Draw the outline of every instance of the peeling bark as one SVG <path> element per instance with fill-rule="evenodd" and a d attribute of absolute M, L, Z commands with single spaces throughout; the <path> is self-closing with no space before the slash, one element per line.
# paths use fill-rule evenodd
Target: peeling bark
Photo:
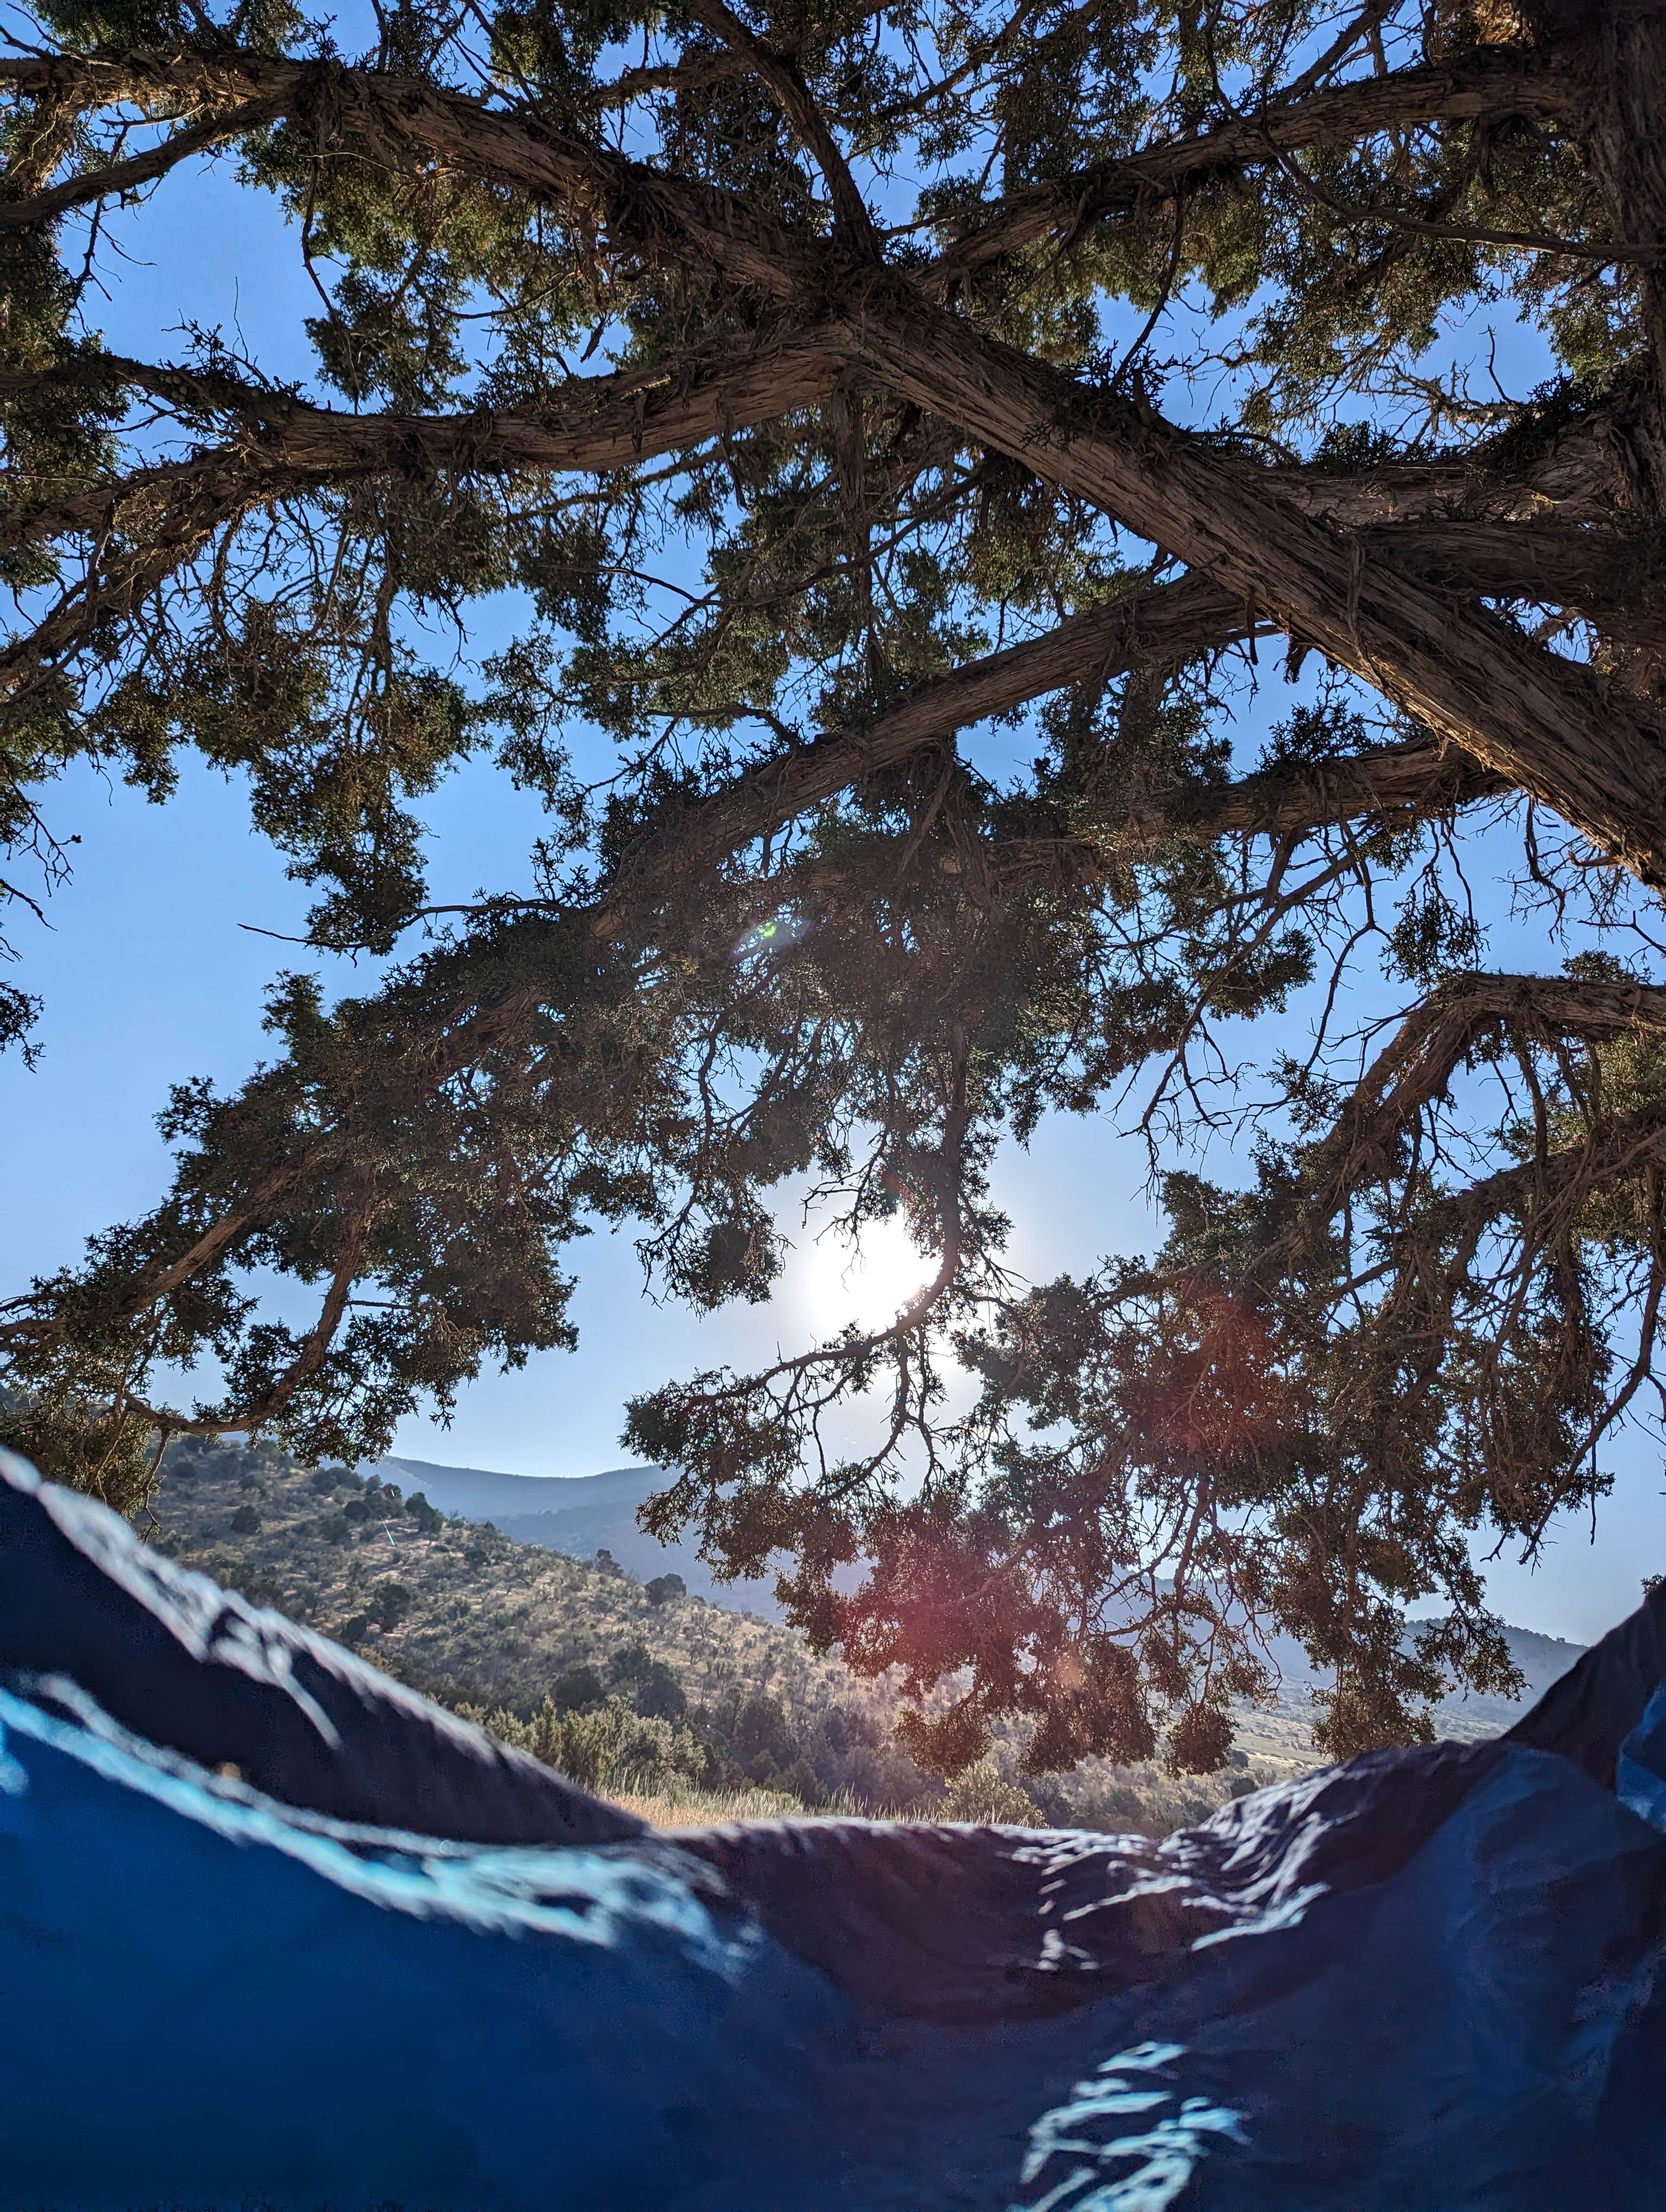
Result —
<path fill-rule="evenodd" d="M 1666 517 L 1666 263 L 1661 256 L 1666 240 L 1666 17 L 1658 8 L 1626 0 L 1530 0 L 1522 11 L 1548 46 L 1562 41 L 1576 60 L 1579 99 L 1566 112 L 1608 210 L 1615 237 L 1623 246 L 1645 250 L 1638 283 L 1648 349 L 1645 404 L 1639 408 L 1629 446 L 1636 489 L 1647 513 Z"/>

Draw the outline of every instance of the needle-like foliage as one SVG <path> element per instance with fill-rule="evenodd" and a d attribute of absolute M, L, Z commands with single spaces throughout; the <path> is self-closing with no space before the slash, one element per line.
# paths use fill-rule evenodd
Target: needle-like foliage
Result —
<path fill-rule="evenodd" d="M 308 1458 L 365 1456 L 481 1370 L 570 1342 L 569 1248 L 596 1221 L 632 1222 L 657 1286 L 702 1306 L 767 1297 L 781 1261 L 783 1192 L 832 1194 L 853 1229 L 900 1213 L 933 1272 L 892 1325 L 791 1350 L 766 1371 L 682 1378 L 629 1409 L 629 1441 L 669 1471 L 651 1517 L 739 1572 L 780 1559 L 794 1619 L 860 1668 L 907 1670 L 918 1756 L 962 1771 L 1017 1714 L 1038 1771 L 1091 1753 L 1211 1768 L 1283 1631 L 1329 1670 L 1319 1739 L 1335 1754 L 1419 1735 L 1447 1683 L 1508 1687 L 1510 1662 L 1474 1562 L 1475 1534 L 1532 1552 L 1556 1516 L 1602 1493 L 1607 1439 L 1654 1401 L 1666 1154 L 1662 551 L 1666 477 L 1666 14 L 1612 0 L 387 0 L 315 21 L 283 0 L 42 0 L 1 67 L 0 398 L 7 441 L 0 547 L 18 618 L 0 663 L 0 820 L 14 900 L 44 897 L 66 866 L 52 780 L 87 759 L 166 799 L 184 751 L 246 779 L 255 824 L 315 890 L 312 944 L 377 957 L 366 989 L 334 1003 L 304 971 L 273 987 L 274 1058 L 230 1096 L 185 1082 L 165 1118 L 179 1170 L 161 1204 L 0 1311 L 13 1433 L 47 1470 L 134 1506 L 171 1434 L 263 1431 Z M 220 189 L 275 202 L 316 306 L 278 372 L 222 332 L 178 328 L 145 360 L 106 344 L 99 310 L 209 161 Z M 1160 1251 L 1037 1288 L 1006 1272 L 994 1152 L 1062 1110 L 1144 1130 L 1170 1228 Z M 488 757 L 544 808 L 535 893 L 434 909 L 421 868 L 425 800 L 470 756 Z M 1481 846 L 1542 927 L 1543 972 L 1493 973 L 1464 872 Z M 1487 374 L 1486 329 L 1523 323 L 1555 372 L 1530 392 Z M 514 642 L 471 659 L 474 611 L 508 594 Z M 290 1328 L 263 1297 L 273 1275 L 313 1287 L 314 1320 Z M 27 1048 L 34 1003 L 8 981 L 0 1035 Z M 157 1379 L 198 1364 L 215 1379 L 192 1406 Z M 834 1451 L 854 1407 L 874 1416 L 867 1448 Z"/>

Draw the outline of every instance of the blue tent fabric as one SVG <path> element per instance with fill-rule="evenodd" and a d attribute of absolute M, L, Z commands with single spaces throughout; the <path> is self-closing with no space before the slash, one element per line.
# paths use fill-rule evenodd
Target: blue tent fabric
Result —
<path fill-rule="evenodd" d="M 482 1843 L 605 1842 L 640 1832 L 642 1822 L 590 1798 L 535 1760 L 498 1744 L 338 1647 L 143 1547 L 128 1524 L 93 1499 L 46 1483 L 15 1455 L 0 1451 L 0 1674 L 66 1676 L 126 1727 L 210 1768 L 231 1762 L 265 1792 L 296 1808 Z"/>
<path fill-rule="evenodd" d="M 97 1510 L 13 1467 L 0 1496 L 0 2209 L 128 2212 L 147 2206 L 465 2212 L 1566 2212 L 1666 2202 L 1666 1699 L 1657 1672 L 1663 1614 L 1653 1604 L 1581 1662 L 1585 1680 L 1537 1726 L 1538 1739 L 1375 1754 L 1235 1803 L 1207 1824 L 1166 1840 L 813 1820 L 660 1836 L 607 1831 L 607 1811 L 574 1792 L 579 1842 L 552 1798 L 548 1837 L 482 1842 L 481 1825 L 532 1817 L 490 1759 L 321 1643 L 257 1620 L 261 1642 L 321 1670 L 332 1701 L 301 1760 L 280 1661 L 245 1670 L 199 1623 L 222 1617 Z M 298 1771 L 306 1789 L 287 1801 L 272 1783 Z M 446 1779 L 424 1797 L 426 1747 Z"/>

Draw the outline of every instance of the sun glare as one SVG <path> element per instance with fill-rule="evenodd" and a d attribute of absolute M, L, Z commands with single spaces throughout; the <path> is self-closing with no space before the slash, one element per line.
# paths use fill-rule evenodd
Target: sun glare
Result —
<path fill-rule="evenodd" d="M 852 1321 L 863 1328 L 883 1327 L 933 1278 L 933 1261 L 916 1250 L 902 1220 L 894 1218 L 866 1227 L 856 1246 L 831 1228 L 804 1248 L 802 1291 L 806 1315 L 819 1336 L 830 1335 Z"/>

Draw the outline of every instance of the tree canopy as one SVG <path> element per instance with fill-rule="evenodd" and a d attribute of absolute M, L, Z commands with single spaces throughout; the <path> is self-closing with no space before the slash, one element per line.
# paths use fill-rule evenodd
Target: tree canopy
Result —
<path fill-rule="evenodd" d="M 629 1409 L 629 1442 L 671 1473 L 650 1516 L 745 1574 L 782 1555 L 793 1618 L 860 1668 L 907 1670 L 917 1755 L 964 1770 L 1003 1716 L 1030 1721 L 1037 1771 L 1091 1753 L 1217 1765 L 1274 1629 L 1298 1636 L 1332 1680 L 1316 1733 L 1333 1754 L 1420 1735 L 1444 1686 L 1509 1682 L 1471 1539 L 1533 1551 L 1558 1513 L 1598 1499 L 1616 1426 L 1655 1410 L 1666 1114 L 1662 559 L 1666 533 L 1666 14 L 1601 0 L 390 0 L 316 20 L 287 0 L 40 0 L 1 63 L 4 556 L 17 619 L 3 658 L 0 799 L 12 899 L 33 902 L 64 867 L 53 778 L 87 758 L 166 799 L 184 751 L 245 779 L 254 823 L 316 892 L 310 941 L 378 957 L 369 988 L 331 1002 L 300 957 L 271 995 L 274 1056 L 230 1095 L 183 1080 L 164 1118 L 178 1172 L 161 1202 L 0 1312 L 11 1435 L 49 1471 L 134 1507 L 170 1435 L 262 1431 L 309 1459 L 375 1454 L 406 1412 L 570 1337 L 570 1246 L 592 1222 L 633 1223 L 656 1286 L 702 1307 L 769 1296 L 788 1189 L 832 1192 L 854 1226 L 900 1214 L 936 1272 L 891 1327 L 792 1348 L 766 1371 L 680 1376 Z M 212 161 L 234 189 L 276 199 L 315 301 L 299 377 L 222 330 L 176 329 L 172 358 L 117 353 L 97 326 L 151 220 Z M 1062 1110 L 1145 1132 L 1170 1228 L 1159 1250 L 1037 1287 L 1006 1270 L 993 1152 Z M 424 800 L 471 755 L 543 802 L 535 891 L 436 910 L 421 868 Z M 1466 870 L 1504 854 L 1547 951 L 1541 972 L 1494 973 Z M 1520 331 L 1546 374 L 1512 389 L 1487 342 Z M 878 1406 L 871 1450 L 825 1448 L 830 1413 Z M 508 594 L 514 641 L 471 655 L 474 611 Z M 272 1277 L 312 1287 L 313 1323 L 274 1317 Z M 0 1010 L 22 1050 L 37 1012 L 22 977 Z M 577 732 L 606 738 L 607 775 L 575 767 Z M 1243 1170 L 1208 1182 L 1229 1131 Z"/>

